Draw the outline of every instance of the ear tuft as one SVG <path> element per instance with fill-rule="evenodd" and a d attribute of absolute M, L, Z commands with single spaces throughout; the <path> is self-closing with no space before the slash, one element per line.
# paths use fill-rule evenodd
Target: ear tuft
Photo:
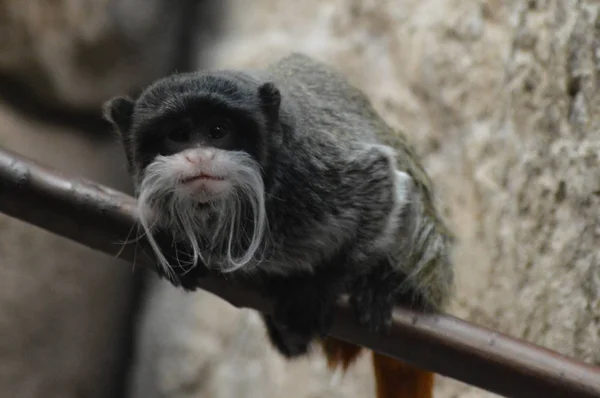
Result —
<path fill-rule="evenodd" d="M 272 120 L 278 117 L 281 100 L 281 95 L 279 90 L 274 83 L 270 82 L 266 82 L 260 86 L 258 92 L 261 103 L 263 108 L 267 114 Z"/>
<path fill-rule="evenodd" d="M 118 128 L 121 133 L 128 131 L 131 126 L 131 121 L 134 108 L 134 102 L 130 99 L 126 97 L 115 97 L 104 104 L 102 109 L 103 111 L 103 117 L 112 124 Z"/>

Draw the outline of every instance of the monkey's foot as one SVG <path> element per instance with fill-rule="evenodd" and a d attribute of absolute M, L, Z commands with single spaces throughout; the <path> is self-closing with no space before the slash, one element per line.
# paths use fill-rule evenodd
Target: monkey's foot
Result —
<path fill-rule="evenodd" d="M 270 289 L 274 299 L 274 311 L 271 317 L 266 318 L 267 328 L 272 327 L 269 331 L 269 336 L 274 345 L 285 355 L 294 356 L 306 353 L 310 342 L 316 337 L 325 337 L 332 324 L 334 307 L 336 297 L 334 293 L 335 289 L 325 289 L 323 284 L 311 275 L 299 277 L 287 278 L 279 278 L 273 281 Z"/>
<path fill-rule="evenodd" d="M 272 316 L 264 315 L 263 316 L 269 339 L 275 348 L 283 355 L 288 358 L 292 358 L 304 355 L 308 353 L 310 343 L 313 339 L 313 337 L 308 335 L 298 334 L 291 332 L 284 326 L 277 324 L 274 320 Z"/>
<path fill-rule="evenodd" d="M 295 280 L 283 285 L 279 295 L 275 295 L 276 302 L 273 317 L 275 321 L 294 333 L 307 335 L 324 337 L 327 333 L 333 321 L 334 297 L 327 292 L 319 289 L 319 284 L 311 278 L 307 280 Z"/>

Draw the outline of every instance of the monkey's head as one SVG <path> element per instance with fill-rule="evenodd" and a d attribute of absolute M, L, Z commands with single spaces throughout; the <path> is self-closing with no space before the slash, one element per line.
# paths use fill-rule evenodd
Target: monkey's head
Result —
<path fill-rule="evenodd" d="M 172 233 L 174 238 L 185 242 L 193 253 L 194 265 L 200 260 L 206 261 L 208 257 L 223 271 L 236 269 L 250 262 L 262 245 L 267 227 L 265 205 L 264 170 L 268 167 L 270 139 L 279 129 L 279 110 L 281 99 L 279 91 L 272 83 L 258 82 L 248 76 L 229 72 L 204 72 L 171 76 L 153 83 L 135 101 L 125 97 L 114 98 L 104 105 L 104 115 L 121 138 L 136 188 L 140 221 L 162 265 L 168 269 L 169 265 L 152 237 L 155 227 L 162 228 Z"/>

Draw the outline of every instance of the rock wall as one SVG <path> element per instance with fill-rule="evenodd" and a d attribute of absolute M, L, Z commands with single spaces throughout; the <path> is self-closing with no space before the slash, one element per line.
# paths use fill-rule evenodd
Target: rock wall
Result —
<path fill-rule="evenodd" d="M 259 66 L 293 50 L 306 52 L 337 67 L 367 92 L 388 122 L 411 138 L 441 193 L 460 242 L 456 253 L 458 291 L 450 312 L 469 320 L 545 346 L 592 363 L 600 363 L 599 321 L 600 247 L 600 119 L 597 114 L 600 30 L 597 1 L 529 0 L 356 0 L 256 1 L 251 9 L 241 0 L 231 0 L 229 34 L 211 51 L 213 66 Z M 143 315 L 138 362 L 132 397 L 234 397 L 239 396 L 286 397 L 359 397 L 372 395 L 372 376 L 364 359 L 343 379 L 327 374 L 321 356 L 286 364 L 268 348 L 260 325 L 253 314 L 235 310 L 206 293 L 185 296 L 159 281 Z M 493 395 L 442 377 L 438 378 L 437 397 L 489 397 Z"/>
<path fill-rule="evenodd" d="M 0 215 L 0 328 L 2 335 L 0 342 L 0 395 L 29 398 L 73 398 L 77 397 L 96 398 L 116 396 L 123 370 L 123 354 L 127 337 L 132 285 L 131 268 L 126 264 L 14 219 Z M 3 104 L 0 104 L 0 120 L 3 126 L 0 141 L 1 146 L 27 155 L 58 168 L 71 175 L 84 176 L 123 190 L 129 188 L 122 176 L 121 159 L 114 155 L 112 146 L 99 142 L 91 142 L 79 133 L 61 128 L 51 128 L 15 114 Z"/>
<path fill-rule="evenodd" d="M 0 147 L 17 151 L 61 170 L 68 175 L 88 178 L 124 191 L 131 189 L 122 149 L 114 144 L 106 125 L 98 136 L 89 132 L 100 114 L 100 105 L 113 95 L 135 91 L 184 62 L 195 42 L 186 38 L 185 30 L 196 30 L 195 39 L 206 33 L 199 27 L 197 15 L 191 6 L 209 1 L 188 0 L 175 3 L 168 0 L 106 0 L 0 1 Z M 129 351 L 128 338 L 132 308 L 133 282 L 131 266 L 16 220 L 0 215 L 0 397 L 97 398 L 122 396 Z M 50 124 L 37 118 L 41 107 L 49 107 L 49 115 L 66 108 L 75 112 L 59 119 L 66 124 Z M 215 25 L 213 20 L 201 28 Z"/>
<path fill-rule="evenodd" d="M 209 0 L 183 0 L 175 3 L 162 0 L 61 0 L 52 2 L 33 0 L 26 3 L 2 0 L 0 4 L 0 36 L 4 38 L 0 43 L 0 73 L 4 76 L 22 82 L 26 90 L 43 102 L 64 107 L 97 112 L 98 105 L 116 93 L 134 92 L 147 83 L 169 72 L 189 66 L 188 56 L 196 40 L 216 26 L 212 8 L 198 6 L 213 3 Z"/>

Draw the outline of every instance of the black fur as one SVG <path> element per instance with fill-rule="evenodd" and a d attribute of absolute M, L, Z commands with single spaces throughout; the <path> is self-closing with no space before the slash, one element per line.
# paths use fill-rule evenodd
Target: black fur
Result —
<path fill-rule="evenodd" d="M 277 87 L 271 82 L 267 82 L 259 87 L 259 96 L 262 106 L 264 110 L 268 116 L 269 120 L 274 121 L 278 121 L 279 113 L 279 109 L 281 102 L 281 95 Z"/>
<path fill-rule="evenodd" d="M 145 90 L 137 100 L 133 108 L 133 113 L 129 113 L 128 103 L 122 98 L 113 99 L 104 106 L 105 118 L 112 122 L 121 137 L 130 163 L 133 167 L 132 173 L 137 176 L 158 154 L 169 155 L 181 149 L 174 147 L 169 148 L 168 135 L 174 129 L 182 129 L 193 133 L 205 125 L 208 119 L 223 116 L 234 123 L 235 139 L 229 142 L 214 145 L 223 149 L 246 151 L 266 165 L 268 161 L 269 134 L 265 130 L 278 127 L 276 110 L 280 100 L 279 93 L 273 85 L 266 84 L 263 88 L 246 81 L 243 76 L 236 81 L 235 76 L 224 73 L 207 74 L 200 80 L 193 74 L 174 75 L 158 81 Z"/>
<path fill-rule="evenodd" d="M 312 275 L 307 274 L 290 277 L 277 277 L 270 281 L 269 295 L 274 298 L 274 313 L 266 318 L 266 323 L 272 343 L 284 354 L 289 357 L 305 354 L 308 350 L 309 344 L 315 337 L 324 337 L 328 332 L 332 322 L 334 305 L 338 292 Z"/>
<path fill-rule="evenodd" d="M 424 310 L 426 306 L 419 292 L 410 285 L 406 285 L 406 276 L 398 272 L 386 258 L 382 258 L 367 272 L 356 277 L 350 288 L 350 302 L 359 323 L 367 326 L 371 330 L 377 332 L 384 332 L 388 331 L 392 321 L 393 309 L 395 305 L 402 305 L 406 307 Z"/>
<path fill-rule="evenodd" d="M 130 99 L 126 97 L 117 97 L 104 104 L 103 111 L 104 117 L 112 123 L 116 124 L 121 131 L 127 131 L 131 128 L 131 123 L 134 107 L 134 102 Z"/>
<path fill-rule="evenodd" d="M 175 286 L 181 287 L 187 291 L 193 291 L 198 289 L 198 281 L 208 275 L 209 271 L 206 265 L 198 259 L 198 265 L 194 267 L 188 266 L 193 260 L 189 254 L 191 251 L 181 242 L 174 241 L 167 231 L 159 231 L 156 235 L 156 239 L 161 249 L 162 254 L 166 257 L 177 277 L 173 278 L 165 273 L 162 267 L 156 267 L 155 270 L 158 276 L 168 281 Z M 147 249 L 151 252 L 150 248 Z"/>
<path fill-rule="evenodd" d="M 308 352 L 310 342 L 317 337 L 322 338 L 327 335 L 332 324 L 334 307 L 337 300 L 347 289 L 349 275 L 345 270 L 347 251 L 341 250 L 329 260 L 329 264 L 321 264 L 315 268 L 314 272 L 297 273 L 291 276 L 277 276 L 265 275 L 261 278 L 265 281 L 263 288 L 274 300 L 274 311 L 272 315 L 263 316 L 271 342 L 282 354 L 289 358 L 303 355 Z"/>

